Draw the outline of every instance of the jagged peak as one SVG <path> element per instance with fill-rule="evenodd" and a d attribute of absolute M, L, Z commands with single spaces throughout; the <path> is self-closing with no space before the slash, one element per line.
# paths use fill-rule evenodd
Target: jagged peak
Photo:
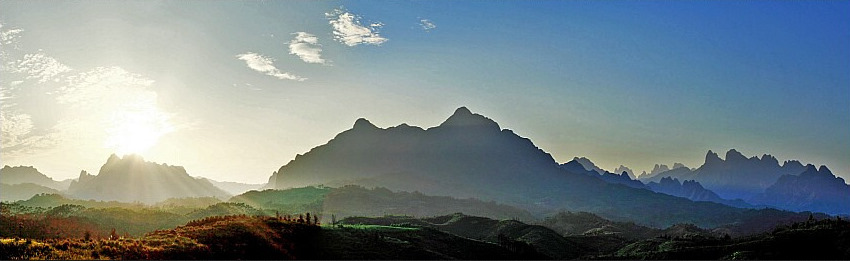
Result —
<path fill-rule="evenodd" d="M 747 159 L 743 154 L 738 151 L 734 149 L 729 149 L 731 150 L 727 151 L 725 158 L 726 161 L 738 161 L 747 160 Z"/>
<path fill-rule="evenodd" d="M 832 175 L 834 176 L 832 172 L 826 167 L 828 166 L 822 165 L 818 168 L 818 172 L 820 173 Z"/>
<path fill-rule="evenodd" d="M 368 120 L 364 118 L 358 118 L 355 122 L 353 126 L 353 129 L 377 129 L 378 127 L 373 124 Z"/>
<path fill-rule="evenodd" d="M 107 162 L 108 163 L 118 161 L 122 158 L 118 157 L 115 153 L 113 153 L 108 157 Z"/>
<path fill-rule="evenodd" d="M 706 155 L 704 163 L 707 164 L 717 162 L 721 162 L 724 160 L 720 159 L 719 155 L 711 150 L 709 150 Z"/>
<path fill-rule="evenodd" d="M 791 167 L 795 167 L 800 168 L 804 167 L 802 163 L 800 161 L 796 160 L 786 160 L 782 165 L 783 168 Z"/>
<path fill-rule="evenodd" d="M 807 164 L 806 167 L 806 171 L 804 172 L 817 172 L 817 168 L 812 164 Z"/>
<path fill-rule="evenodd" d="M 471 115 L 473 114 L 469 109 L 464 106 L 460 106 L 462 107 L 457 108 L 453 114 L 454 115 Z"/>
<path fill-rule="evenodd" d="M 484 127 L 490 129 L 501 130 L 498 124 L 493 120 L 482 115 L 473 113 L 465 107 L 460 107 L 445 121 L 438 127 Z"/>

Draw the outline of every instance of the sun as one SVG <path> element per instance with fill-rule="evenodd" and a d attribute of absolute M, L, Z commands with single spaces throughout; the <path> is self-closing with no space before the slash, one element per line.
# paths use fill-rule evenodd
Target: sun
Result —
<path fill-rule="evenodd" d="M 109 121 L 110 128 L 107 129 L 107 137 L 105 146 L 113 150 L 120 155 L 135 154 L 142 154 L 155 145 L 162 136 L 173 130 L 172 126 L 167 122 L 167 117 L 155 108 L 149 108 L 144 109 L 128 110 L 113 113 Z"/>

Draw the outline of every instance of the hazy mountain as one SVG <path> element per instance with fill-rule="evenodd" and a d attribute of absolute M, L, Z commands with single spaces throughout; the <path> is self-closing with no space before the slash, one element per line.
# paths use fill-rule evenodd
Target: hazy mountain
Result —
<path fill-rule="evenodd" d="M 270 184 L 276 188 L 288 188 L 322 184 L 359 184 L 370 187 L 379 186 L 402 191 L 418 191 L 427 195 L 435 195 L 492 200 L 526 209 L 537 215 L 556 212 L 560 210 L 589 211 L 615 221 L 630 220 L 647 225 L 664 227 L 678 223 L 693 223 L 705 227 L 724 225 L 761 215 L 760 211 L 749 211 L 709 202 L 696 202 L 681 198 L 606 182 L 597 176 L 575 173 L 562 169 L 549 154 L 536 147 L 529 139 L 518 136 L 511 130 L 502 130 L 497 123 L 488 118 L 461 107 L 441 125 L 426 130 L 404 124 L 386 129 L 378 128 L 365 119 L 358 119 L 352 128 L 339 134 L 327 143 L 315 148 L 284 165 L 270 177 Z"/>
<path fill-rule="evenodd" d="M 635 188 L 648 189 L 645 184 L 637 180 L 633 180 L 625 171 L 620 174 L 612 173 L 599 169 L 589 169 L 585 166 L 595 166 L 588 158 L 575 158 L 575 159 L 566 163 L 560 165 L 561 168 L 571 173 L 584 174 L 601 179 L 606 182 L 616 184 L 620 184 Z M 586 162 L 583 164 L 580 162 Z"/>
<path fill-rule="evenodd" d="M 797 161 L 787 161 L 781 166 L 775 157 L 766 154 L 759 158 L 755 157 L 747 158 L 738 151 L 731 149 L 726 154 L 725 160 L 720 158 L 716 153 L 709 151 L 702 166 L 694 170 L 689 170 L 682 168 L 661 173 L 641 179 L 645 182 L 658 182 L 665 177 L 672 177 L 681 180 L 695 180 L 724 199 L 742 199 L 747 200 L 762 192 L 768 187 L 774 184 L 781 175 L 795 175 L 805 171 L 804 167 Z"/>
<path fill-rule="evenodd" d="M 30 183 L 56 190 L 66 190 L 71 183 L 68 181 L 56 181 L 49 177 L 41 173 L 35 168 L 31 166 L 20 166 L 12 167 L 5 165 L 0 171 L 0 183 L 13 185 L 16 184 Z"/>
<path fill-rule="evenodd" d="M 850 214 L 850 186 L 845 183 L 844 179 L 835 176 L 826 166 L 822 166 L 817 170 L 814 165 L 806 165 L 806 170 L 802 173 L 798 175 L 784 175 L 779 178 L 776 183 L 769 187 L 762 193 L 754 197 L 751 201 L 755 204 L 760 204 L 778 207 L 784 209 L 795 211 L 815 211 L 833 214 Z"/>
<path fill-rule="evenodd" d="M 585 157 L 573 157 L 575 158 L 571 161 L 574 161 L 582 165 L 585 169 L 590 171 L 594 171 L 601 175 L 607 172 L 607 171 L 602 169 L 596 165 L 589 159 Z"/>
<path fill-rule="evenodd" d="M 636 177 L 633 170 L 625 166 L 621 165 L 615 169 L 613 173 L 621 173 L 626 172 L 630 178 L 631 179 L 636 179 Z"/>
<path fill-rule="evenodd" d="M 671 171 L 682 172 L 687 171 L 691 171 L 691 169 L 681 163 L 673 163 L 673 167 L 671 168 L 664 164 L 655 164 L 652 170 L 648 173 L 644 170 L 638 177 L 638 179 L 643 180 L 650 179 L 659 175 L 659 174 Z"/>
<path fill-rule="evenodd" d="M 244 193 L 251 190 L 258 190 L 267 185 L 265 184 L 249 184 L 236 182 L 220 181 L 216 181 L 211 179 L 203 178 L 205 180 L 211 183 L 218 188 L 223 190 L 232 195 L 236 195 Z"/>
<path fill-rule="evenodd" d="M 665 177 L 658 182 L 650 182 L 646 184 L 651 190 L 666 194 L 689 199 L 695 201 L 706 201 L 719 203 L 737 207 L 753 207 L 742 200 L 729 200 L 723 199 L 713 192 L 705 188 L 698 182 L 691 180 L 686 180 L 682 182 L 675 178 Z"/>
<path fill-rule="evenodd" d="M 675 163 L 674 162 L 672 169 L 670 170 L 675 169 L 682 168 L 686 168 L 690 169 L 682 163 L 677 163 L 679 162 Z"/>
<path fill-rule="evenodd" d="M 206 180 L 189 176 L 184 168 L 180 166 L 172 166 L 145 161 L 142 157 L 135 155 L 128 155 L 121 158 L 113 154 L 101 168 L 97 176 L 93 176 L 83 171 L 77 181 L 73 182 L 69 188 L 69 194 L 74 197 L 82 199 L 111 200 L 126 202 L 140 202 L 151 204 L 171 198 L 202 197 L 208 197 L 227 198 L 229 195 Z"/>
<path fill-rule="evenodd" d="M 51 194 L 56 194 L 60 192 L 57 190 L 43 186 L 31 183 L 14 184 L 10 184 L 0 183 L 0 201 L 7 202 L 11 202 L 21 200 L 26 200 L 31 198 L 36 195 L 44 193 Z"/>

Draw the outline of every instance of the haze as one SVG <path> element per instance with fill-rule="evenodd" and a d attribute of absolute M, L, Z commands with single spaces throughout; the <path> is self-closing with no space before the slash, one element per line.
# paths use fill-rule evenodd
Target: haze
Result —
<path fill-rule="evenodd" d="M 772 154 L 781 160 L 794 159 L 830 167 L 838 177 L 850 178 L 850 33 L 850 1 L 743 2 L 425 1 L 383 2 L 297 1 L 0 1 L 3 70 L 0 79 L 0 111 L 2 115 L 2 165 L 31 165 L 55 179 L 76 178 L 82 168 L 94 174 L 110 154 L 140 154 L 147 160 L 185 166 L 189 174 L 218 180 L 263 183 L 283 164 L 351 127 L 357 118 L 366 118 L 381 128 L 405 123 L 425 127 L 437 126 L 459 106 L 466 106 L 527 137 L 561 163 L 576 157 L 587 157 L 608 171 L 622 164 L 640 173 L 659 163 L 700 166 L 707 150 L 726 151 L 732 147 L 746 155 Z"/>

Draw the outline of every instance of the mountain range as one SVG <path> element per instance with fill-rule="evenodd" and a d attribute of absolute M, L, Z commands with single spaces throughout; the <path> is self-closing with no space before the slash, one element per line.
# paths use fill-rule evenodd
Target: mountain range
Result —
<path fill-rule="evenodd" d="M 704 164 L 695 170 L 682 170 L 675 172 L 668 171 L 659 173 L 651 177 L 641 178 L 645 182 L 658 181 L 664 177 L 672 177 L 681 180 L 695 180 L 708 189 L 716 193 L 721 197 L 727 199 L 740 199 L 747 200 L 760 193 L 775 183 L 780 176 L 789 174 L 794 175 L 802 173 L 806 168 L 798 161 L 787 161 L 781 165 L 775 157 L 766 154 L 759 158 L 754 156 L 749 159 L 735 149 L 731 149 L 725 154 L 725 159 L 721 159 L 718 154 L 710 151 L 706 154 Z"/>
<path fill-rule="evenodd" d="M 141 156 L 133 155 L 128 155 L 121 157 L 112 154 L 101 168 L 97 175 L 91 175 L 83 171 L 78 179 L 71 183 L 67 193 L 75 198 L 127 202 L 139 202 L 151 204 L 171 198 L 196 197 L 214 197 L 225 199 L 231 197 L 228 193 L 216 187 L 206 179 L 190 177 L 182 166 L 172 166 L 145 161 Z"/>
<path fill-rule="evenodd" d="M 460 107 L 440 126 L 425 129 L 404 124 L 388 128 L 379 128 L 365 119 L 357 119 L 352 128 L 342 132 L 325 144 L 314 148 L 284 165 L 269 178 L 269 187 L 280 189 L 314 185 L 339 186 L 350 184 L 372 187 L 378 186 L 400 191 L 417 191 L 425 194 L 463 198 L 475 197 L 484 200 L 493 200 L 525 209 L 536 215 L 547 215 L 561 210 L 588 211 L 616 221 L 629 220 L 652 226 L 667 226 L 678 223 L 692 223 L 705 227 L 710 227 L 739 222 L 763 214 L 759 211 L 752 211 L 709 202 L 697 202 L 648 190 L 639 182 L 630 179 L 628 174 L 613 174 L 607 177 L 598 173 L 589 176 L 587 169 L 571 170 L 555 162 L 552 156 L 537 147 L 529 140 L 499 126 L 494 120 Z M 746 158 L 738 159 L 733 151 L 732 156 L 726 161 L 712 158 L 695 172 L 708 176 L 712 173 L 739 172 L 732 167 L 741 166 L 743 173 L 756 169 Z M 723 183 L 721 178 L 715 185 L 726 184 L 731 188 L 723 191 L 730 193 L 749 187 L 750 184 Z M 746 179 L 760 180 L 766 176 L 773 176 L 759 172 Z M 681 167 L 673 170 L 692 172 L 689 168 Z M 727 162 L 734 165 L 725 168 Z M 611 182 L 615 178 L 623 182 Z M 764 181 L 754 182 L 760 186 Z"/>
<path fill-rule="evenodd" d="M 810 164 L 806 166 L 806 170 L 798 175 L 784 175 L 779 178 L 776 183 L 769 187 L 763 192 L 751 199 L 752 203 L 756 204 L 773 206 L 794 211 L 815 211 L 833 214 L 846 214 L 850 213 L 850 185 L 846 184 L 844 179 L 834 176 L 830 170 L 825 166 L 816 169 L 814 165 Z"/>
<path fill-rule="evenodd" d="M 458 202 L 452 204 L 479 204 L 463 199 L 473 199 L 502 204 L 527 212 L 539 219 L 565 210 L 590 212 L 614 221 L 631 221 L 651 227 L 664 227 L 679 223 L 693 223 L 705 228 L 752 222 L 760 217 L 789 220 L 800 215 L 788 212 L 747 209 L 769 207 L 795 211 L 818 211 L 833 214 L 849 214 L 850 187 L 825 168 L 804 167 L 797 161 L 787 161 L 782 165 L 772 156 L 746 158 L 734 149 L 727 152 L 725 161 L 710 150 L 702 167 L 691 169 L 677 162 L 671 170 L 664 164 L 656 165 L 651 174 L 641 175 L 639 181 L 629 174 L 631 170 L 621 165 L 616 173 L 605 171 L 586 158 L 578 157 L 563 164 L 557 163 L 552 156 L 539 148 L 529 139 L 501 127 L 491 119 L 461 107 L 440 125 L 426 129 L 405 124 L 382 129 L 363 118 L 356 120 L 352 128 L 340 133 L 326 143 L 296 157 L 273 173 L 266 185 L 220 182 L 190 176 L 183 167 L 148 162 L 136 154 L 122 157 L 111 155 L 96 176 L 82 171 L 77 179 L 70 182 L 67 190 L 45 187 L 62 185 L 30 167 L 4 167 L 0 172 L 0 180 L 4 181 L 2 199 L 6 201 L 24 199 L 39 193 L 60 193 L 72 198 L 152 204 L 174 198 L 215 198 L 222 200 L 260 188 L 286 189 L 317 185 L 332 187 L 358 185 L 372 190 L 358 200 L 372 201 L 374 209 L 362 213 L 376 213 L 421 200 L 421 195 L 452 197 L 433 201 Z M 338 196 L 315 208 L 329 207 L 328 203 L 346 202 L 347 198 Z M 404 213 L 424 214 L 413 208 Z M 488 210 L 487 216 L 497 216 L 497 211 Z M 28 183 L 4 184 L 8 181 Z M 347 189 L 354 194 L 359 189 Z"/>

